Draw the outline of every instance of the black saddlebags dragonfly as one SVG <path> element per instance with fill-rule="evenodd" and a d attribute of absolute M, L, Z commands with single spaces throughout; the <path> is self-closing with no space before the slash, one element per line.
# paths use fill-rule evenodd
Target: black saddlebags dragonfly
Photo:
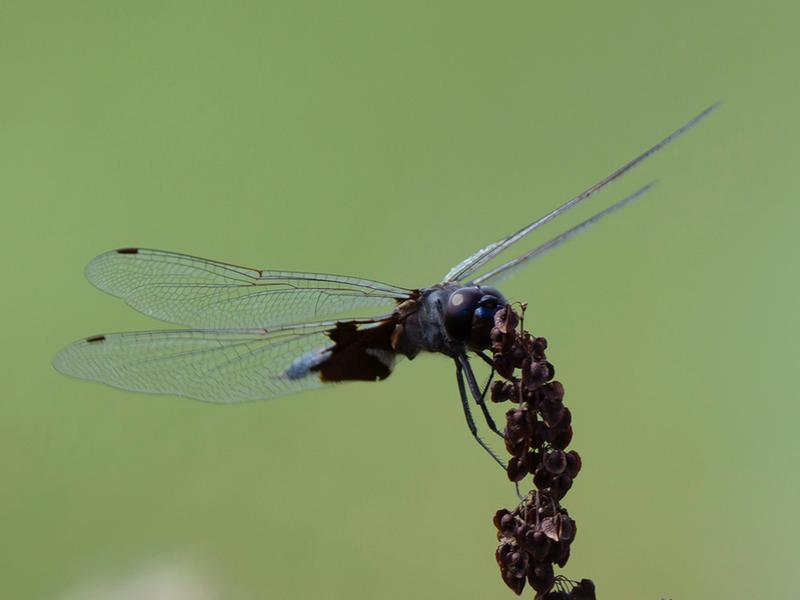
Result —
<path fill-rule="evenodd" d="M 595 194 L 701 121 L 717 107 L 716 103 L 648 150 L 569 201 L 516 232 L 485 247 L 450 269 L 441 282 L 426 288 L 409 289 L 362 278 L 326 274 L 249 268 L 177 253 L 139 248 L 122 248 L 98 256 L 87 265 L 86 277 L 96 286 L 146 315 L 192 329 L 105 334 L 85 338 L 66 347 L 54 359 L 54 367 L 64 374 L 138 392 L 184 396 L 213 403 L 228 403 L 268 399 L 337 382 L 382 380 L 389 376 L 399 355 L 412 359 L 421 352 L 443 353 L 454 361 L 458 386 L 470 430 L 481 445 L 492 454 L 479 436 L 470 412 L 469 395 L 481 409 L 491 430 L 498 433 L 484 402 L 485 388 L 482 392 L 468 359 L 469 351 L 487 361 L 488 337 L 495 313 L 506 301 L 493 284 L 643 195 L 652 183 L 541 245 L 488 271 L 487 263 L 532 232 Z M 378 316 L 336 319 L 337 314 L 382 311 Z"/>

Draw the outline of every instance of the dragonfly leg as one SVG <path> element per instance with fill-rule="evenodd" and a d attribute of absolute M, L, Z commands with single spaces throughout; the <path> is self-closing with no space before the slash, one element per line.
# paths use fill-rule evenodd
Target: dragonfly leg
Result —
<path fill-rule="evenodd" d="M 480 358 L 487 364 L 492 368 L 492 375 L 494 372 L 494 365 L 493 360 L 482 351 L 477 351 L 475 354 Z"/>
<path fill-rule="evenodd" d="M 458 364 L 462 367 L 471 393 L 474 399 L 481 409 L 485 420 L 490 430 L 503 439 L 503 434 L 499 431 L 489 410 L 485 402 L 486 393 L 494 373 L 494 368 L 482 392 L 480 391 L 473 371 L 465 354 L 457 357 Z"/>
<path fill-rule="evenodd" d="M 462 364 L 456 358 L 457 378 L 462 405 L 469 429 L 473 436 L 482 448 L 506 471 L 506 466 L 493 450 L 481 439 L 477 432 L 477 428 L 472 416 L 465 386 Z M 523 498 L 520 491 L 519 482 L 514 483 L 517 498 L 521 501 Z M 487 421 L 494 428 L 494 423 L 489 414 Z M 483 393 L 484 397 L 491 379 L 491 375 Z M 488 415 L 488 410 L 482 405 L 484 409 L 484 415 Z M 496 426 L 493 430 L 497 433 Z M 474 374 L 472 378 L 474 382 Z"/>
<path fill-rule="evenodd" d="M 497 455 L 483 440 L 479 435 L 470 408 L 464 378 L 464 374 L 462 366 L 458 360 L 456 360 L 456 370 L 457 380 L 462 406 L 469 429 L 472 435 L 478 443 L 504 471 L 506 467 L 505 464 Z"/>
<path fill-rule="evenodd" d="M 490 366 L 491 370 L 486 382 L 481 393 L 481 397 L 485 406 L 486 395 L 491 384 L 495 373 L 495 367 L 493 362 L 483 351 L 479 351 L 475 353 L 485 362 Z M 492 421 L 493 424 L 493 418 Z"/>

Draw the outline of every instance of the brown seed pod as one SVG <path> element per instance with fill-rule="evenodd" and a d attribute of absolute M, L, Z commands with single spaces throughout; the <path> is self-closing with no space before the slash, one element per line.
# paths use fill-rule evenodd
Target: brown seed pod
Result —
<path fill-rule="evenodd" d="M 549 591 L 552 587 L 554 583 L 554 574 L 552 564 L 548 562 L 542 562 L 540 563 L 531 563 L 531 567 L 528 571 L 528 582 L 538 593 L 543 594 Z"/>
<path fill-rule="evenodd" d="M 550 437 L 553 447 L 564 451 L 568 446 L 572 439 L 573 433 L 572 427 L 570 426 L 563 430 L 554 430 L 550 432 Z"/>
<path fill-rule="evenodd" d="M 565 474 L 561 474 L 553 479 L 550 485 L 550 492 L 555 500 L 559 501 L 564 497 L 571 487 L 573 482 L 569 476 Z"/>
<path fill-rule="evenodd" d="M 574 479 L 580 471 L 582 466 L 582 461 L 580 456 L 575 450 L 571 450 L 566 453 L 567 462 L 567 466 L 566 471 L 569 476 Z"/>
<path fill-rule="evenodd" d="M 565 471 L 567 467 L 567 457 L 564 451 L 555 449 L 548 452 L 544 456 L 542 462 L 543 467 L 550 473 L 553 475 L 559 475 Z"/>

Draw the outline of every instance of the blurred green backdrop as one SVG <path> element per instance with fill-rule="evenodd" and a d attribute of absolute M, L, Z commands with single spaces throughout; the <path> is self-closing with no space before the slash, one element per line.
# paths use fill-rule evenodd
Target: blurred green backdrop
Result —
<path fill-rule="evenodd" d="M 541 236 L 553 234 L 655 177 L 663 182 L 650 196 L 526 270 L 503 287 L 510 298 L 529 301 L 529 325 L 546 337 L 575 418 L 575 447 L 584 455 L 584 471 L 565 502 L 581 529 L 566 574 L 595 579 L 601 598 L 798 598 L 798 406 L 793 389 L 797 358 L 798 97 L 796 4 L 787 2 L 553 3 L 421 2 L 20 2 L 0 2 L 0 201 L 2 205 L 2 352 L 0 597 L 7 598 L 106 598 L 113 589 L 168 585 L 195 589 L 194 598 L 511 598 L 494 564 L 493 511 L 514 501 L 511 486 L 473 442 L 465 429 L 449 361 L 431 356 L 405 363 L 382 385 L 360 384 L 257 404 L 215 407 L 177 398 L 134 395 L 61 377 L 49 365 L 54 352 L 73 339 L 98 332 L 152 328 L 157 324 L 90 287 L 81 274 L 85 262 L 104 250 L 129 244 L 168 249 L 249 265 L 358 274 L 412 287 L 433 283 L 457 260 L 576 194 L 719 98 L 724 108 L 679 143 Z"/>

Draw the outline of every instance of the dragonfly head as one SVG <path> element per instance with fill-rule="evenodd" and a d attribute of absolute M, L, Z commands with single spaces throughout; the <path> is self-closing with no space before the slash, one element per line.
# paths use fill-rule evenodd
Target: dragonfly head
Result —
<path fill-rule="evenodd" d="M 482 286 L 470 286 L 457 289 L 450 295 L 444 313 L 444 322 L 447 333 L 452 339 L 466 343 L 470 347 L 478 350 L 490 348 L 490 340 L 489 335 L 494 323 L 494 314 L 507 303 L 504 296 L 494 288 Z"/>

